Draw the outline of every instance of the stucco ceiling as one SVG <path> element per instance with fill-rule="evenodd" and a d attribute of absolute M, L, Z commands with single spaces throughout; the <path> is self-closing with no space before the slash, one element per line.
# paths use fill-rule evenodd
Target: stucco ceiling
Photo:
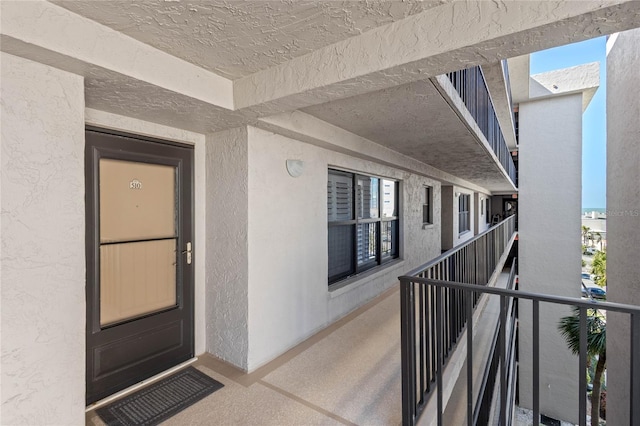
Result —
<path fill-rule="evenodd" d="M 494 191 L 508 191 L 512 189 L 496 164 L 435 87 L 435 83 L 429 79 L 303 109 L 307 113 L 342 128 L 444 171 L 468 180 Z"/>
<path fill-rule="evenodd" d="M 168 53 L 230 79 L 237 79 L 290 60 L 349 37 L 358 35 L 376 27 L 396 21 L 441 4 L 446 1 L 296 1 L 292 0 L 270 1 L 199 1 L 153 0 L 135 1 L 51 0 L 56 4 Z"/>
<path fill-rule="evenodd" d="M 206 102 L 178 94 L 169 90 L 138 80 L 128 78 L 120 74 L 100 69 L 91 69 L 86 72 L 87 76 L 85 80 L 85 99 L 86 107 L 157 123 L 178 128 L 184 128 L 202 133 L 209 133 L 244 125 L 247 121 L 246 116 L 237 112 L 229 111 Z"/>
<path fill-rule="evenodd" d="M 448 0 L 347 1 L 269 0 L 265 1 L 175 0 L 53 0 L 36 2 L 2 2 L 3 19 L 2 50 L 84 76 L 87 107 L 205 133 L 248 124 L 264 118 L 301 109 L 311 115 L 479 185 L 496 190 L 508 182 L 492 158 L 428 80 L 440 74 L 478 64 L 485 65 L 533 51 L 637 26 L 640 2 L 600 0 L 589 2 L 468 2 Z"/>

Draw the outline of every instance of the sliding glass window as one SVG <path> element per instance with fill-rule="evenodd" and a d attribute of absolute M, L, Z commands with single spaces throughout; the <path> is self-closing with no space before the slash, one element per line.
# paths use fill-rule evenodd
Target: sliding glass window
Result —
<path fill-rule="evenodd" d="M 398 235 L 399 231 L 398 202 L 398 181 L 330 169 L 328 173 L 327 197 L 328 219 L 328 275 L 330 284 L 377 266 L 398 256 Z"/>

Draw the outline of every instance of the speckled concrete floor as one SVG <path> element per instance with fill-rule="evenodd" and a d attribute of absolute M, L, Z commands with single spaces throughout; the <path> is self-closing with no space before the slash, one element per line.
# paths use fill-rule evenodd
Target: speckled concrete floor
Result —
<path fill-rule="evenodd" d="M 200 357 L 194 366 L 226 386 L 166 421 L 166 425 L 330 425 L 338 424 L 356 425 L 399 425 L 401 421 L 401 385 L 399 291 L 397 286 L 375 299 L 268 364 L 248 375 L 206 354 Z M 87 424 L 96 425 L 104 424 L 94 412 L 88 412 L 86 418 Z"/>

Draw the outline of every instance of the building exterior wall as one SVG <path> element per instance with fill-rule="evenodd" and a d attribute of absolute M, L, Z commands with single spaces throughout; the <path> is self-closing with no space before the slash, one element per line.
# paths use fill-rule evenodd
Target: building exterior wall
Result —
<path fill-rule="evenodd" d="M 84 424 L 85 390 L 85 220 L 84 197 L 84 82 L 82 77 L 10 55 L 1 53 L 1 128 L 1 221 L 2 250 L 0 261 L 2 277 L 1 320 L 2 327 L 1 344 L 2 355 L 1 424 Z"/>
<path fill-rule="evenodd" d="M 640 305 L 640 282 L 638 278 L 640 227 L 640 127 L 640 88 L 638 84 L 638 70 L 640 66 L 640 29 L 620 33 L 607 58 L 607 267 L 607 301 Z M 614 424 L 631 424 L 629 416 L 630 393 L 629 384 L 629 324 L 627 316 L 622 317 L 609 313 L 607 317 L 607 422 Z"/>
<path fill-rule="evenodd" d="M 524 291 L 574 297 L 580 297 L 579 279 L 581 268 L 580 237 L 581 193 L 582 94 L 574 94 L 524 103 L 520 103 L 519 219 L 519 288 Z M 571 313 L 569 308 L 540 304 L 540 413 L 577 424 L 578 418 L 577 382 L 578 360 L 567 348 L 565 340 L 557 331 L 558 319 Z M 519 307 L 520 327 L 520 404 L 528 408 L 532 408 L 532 312 L 530 303 L 522 302 Z"/>
<path fill-rule="evenodd" d="M 433 187 L 435 205 L 439 206 L 439 182 L 403 171 L 321 148 L 261 129 L 249 127 L 249 263 L 249 354 L 248 369 L 252 370 L 264 364 L 392 286 L 401 274 L 440 254 L 440 227 L 438 223 L 424 229 L 422 225 L 422 192 L 425 184 Z M 403 237 L 401 259 L 390 266 L 366 272 L 357 277 L 346 279 L 334 289 L 328 290 L 327 195 L 327 175 L 329 166 L 400 180 L 401 233 Z M 287 158 L 304 160 L 304 173 L 296 179 L 288 175 L 285 165 Z M 435 209 L 434 216 L 439 218 L 439 209 Z"/>
<path fill-rule="evenodd" d="M 208 136 L 207 157 L 207 310 L 207 351 L 247 371 L 256 369 L 392 286 L 401 274 L 440 254 L 440 222 L 424 227 L 422 223 L 422 196 L 425 184 L 433 188 L 434 218 L 440 218 L 440 183 L 435 180 L 333 151 L 250 126 Z M 329 292 L 328 286 L 327 223 L 327 175 L 329 166 L 400 180 L 401 239 L 399 259 L 388 265 L 345 280 Z M 287 159 L 304 160 L 304 171 L 299 178 L 289 177 L 285 165 Z"/>

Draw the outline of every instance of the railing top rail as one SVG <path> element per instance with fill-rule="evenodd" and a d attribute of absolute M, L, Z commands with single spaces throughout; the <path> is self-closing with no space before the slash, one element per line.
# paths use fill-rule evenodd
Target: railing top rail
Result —
<path fill-rule="evenodd" d="M 515 216 L 510 216 L 505 219 L 469 240 L 460 245 L 453 248 L 443 253 L 439 256 L 433 259 L 422 265 L 415 268 L 407 273 L 406 276 L 414 276 L 422 272 L 428 268 L 438 263 L 444 259 L 449 257 L 470 244 L 478 240 L 489 233 L 495 231 L 499 227 L 507 222 L 511 220 L 515 220 Z"/>
<path fill-rule="evenodd" d="M 546 302 L 581 307 L 589 309 L 595 309 L 632 314 L 640 314 L 640 306 L 608 302 L 600 302 L 593 300 L 585 300 L 569 297 L 528 292 L 524 292 L 519 290 L 511 290 L 494 287 L 481 286 L 470 284 L 415 277 L 406 275 L 399 277 L 400 282 L 407 282 L 427 284 L 439 287 L 443 287 L 466 290 L 512 297 L 520 299 L 536 300 Z"/>

